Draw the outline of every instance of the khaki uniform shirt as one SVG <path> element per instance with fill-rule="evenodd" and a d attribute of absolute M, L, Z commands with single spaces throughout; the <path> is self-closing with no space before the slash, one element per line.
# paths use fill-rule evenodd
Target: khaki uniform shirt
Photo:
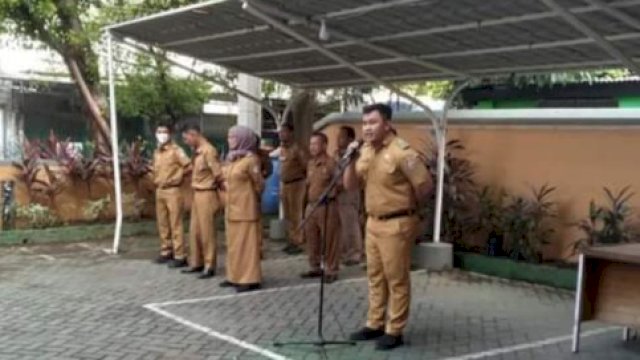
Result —
<path fill-rule="evenodd" d="M 420 159 L 417 152 L 409 147 L 408 143 L 390 133 L 384 140 L 381 148 L 376 150 L 368 144 L 363 145 L 360 157 L 356 163 L 356 172 L 361 181 L 365 184 L 365 203 L 367 215 L 381 216 L 395 212 L 407 210 L 417 210 L 417 201 L 413 190 L 431 179 L 425 164 Z"/>
<path fill-rule="evenodd" d="M 257 149 L 257 154 L 260 160 L 261 164 L 261 169 L 263 178 L 267 178 L 272 174 L 273 170 L 273 168 L 270 157 L 269 152 L 263 149 Z"/>
<path fill-rule="evenodd" d="M 297 144 L 293 144 L 287 147 L 281 146 L 280 151 L 281 173 L 281 181 L 285 183 L 300 179 L 301 180 L 306 177 L 307 159 L 306 153 Z"/>
<path fill-rule="evenodd" d="M 261 173 L 261 168 L 260 161 L 256 155 L 250 154 L 225 165 L 223 172 L 226 184 L 225 200 L 226 208 L 225 216 L 228 220 L 239 221 L 257 221 L 260 217 L 260 199 L 264 186 L 264 180 Z"/>
<path fill-rule="evenodd" d="M 315 158 L 310 159 L 308 163 L 307 172 L 308 176 L 306 181 L 307 187 L 307 201 L 312 203 L 317 201 L 331 181 L 337 164 L 335 160 L 325 153 Z M 329 197 L 335 196 L 335 188 L 334 194 Z"/>
<path fill-rule="evenodd" d="M 190 160 L 182 148 L 171 141 L 155 149 L 153 157 L 153 176 L 154 184 L 159 188 L 166 188 L 177 187 L 181 185 L 184 177 L 185 168 L 190 162 Z"/>
<path fill-rule="evenodd" d="M 216 189 L 222 173 L 221 165 L 218 159 L 218 151 L 208 142 L 206 141 L 194 151 L 193 159 L 192 180 L 191 184 L 193 189 L 200 190 L 207 190 Z"/>
<path fill-rule="evenodd" d="M 352 205 L 360 207 L 361 197 L 361 189 L 352 190 L 348 190 L 341 188 L 338 194 L 337 199 L 339 205 Z M 341 161 L 344 155 L 344 151 L 337 149 L 334 154 L 334 158 L 337 164 Z"/>

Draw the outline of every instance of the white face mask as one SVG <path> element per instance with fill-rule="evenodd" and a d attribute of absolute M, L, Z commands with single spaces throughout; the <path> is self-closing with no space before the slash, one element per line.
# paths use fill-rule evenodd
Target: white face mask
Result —
<path fill-rule="evenodd" d="M 169 135 L 165 133 L 157 133 L 156 136 L 156 138 L 159 144 L 162 144 L 160 145 L 167 143 L 169 140 Z"/>

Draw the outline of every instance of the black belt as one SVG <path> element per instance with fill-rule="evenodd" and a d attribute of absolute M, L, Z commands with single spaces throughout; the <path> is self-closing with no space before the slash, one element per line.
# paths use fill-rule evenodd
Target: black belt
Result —
<path fill-rule="evenodd" d="M 288 184 L 297 182 L 305 179 L 305 177 L 299 177 L 301 178 L 292 179 L 294 180 L 283 181 L 284 184 Z"/>
<path fill-rule="evenodd" d="M 178 188 L 182 186 L 178 185 L 164 185 L 166 186 L 161 186 L 160 189 L 165 189 Z"/>
<path fill-rule="evenodd" d="M 336 197 L 330 197 L 329 199 L 328 197 L 326 203 L 328 203 L 332 202 L 336 200 Z M 307 202 L 308 204 L 312 204 L 316 203 L 319 199 L 315 199 L 317 200 L 308 200 Z M 325 204 L 324 202 L 319 205 L 323 205 Z"/>
<path fill-rule="evenodd" d="M 203 189 L 197 188 L 193 188 L 193 191 L 199 192 L 210 191 L 215 191 L 218 189 L 216 188 L 207 188 Z"/>
<path fill-rule="evenodd" d="M 418 212 L 417 211 L 412 209 L 410 210 L 401 210 L 385 214 L 379 215 L 368 214 L 368 216 L 378 220 L 388 220 L 401 217 L 405 217 L 414 215 Z"/>

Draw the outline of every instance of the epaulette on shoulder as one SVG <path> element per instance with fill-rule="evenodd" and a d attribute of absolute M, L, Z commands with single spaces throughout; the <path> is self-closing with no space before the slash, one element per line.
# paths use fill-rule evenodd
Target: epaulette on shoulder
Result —
<path fill-rule="evenodd" d="M 410 148 L 410 144 L 402 138 L 396 137 L 394 140 L 394 144 L 400 148 L 400 149 L 405 150 Z"/>

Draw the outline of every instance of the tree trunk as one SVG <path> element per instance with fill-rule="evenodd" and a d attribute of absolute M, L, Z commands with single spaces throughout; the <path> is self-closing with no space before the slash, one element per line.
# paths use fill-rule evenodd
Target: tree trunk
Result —
<path fill-rule="evenodd" d="M 84 74 L 88 73 L 85 67 L 85 62 L 72 55 L 66 55 L 64 58 L 70 73 L 80 93 L 91 121 L 90 126 L 92 138 L 95 142 L 97 154 L 107 156 L 112 154 L 110 143 L 110 128 L 102 112 L 100 105 L 100 91 L 98 85 L 89 84 Z"/>
<path fill-rule="evenodd" d="M 295 89 L 291 97 L 296 99 L 292 105 L 292 112 L 294 128 L 294 137 L 301 146 L 308 147 L 309 140 L 313 131 L 313 125 L 315 121 L 315 114 L 317 107 L 315 95 L 315 92 L 306 90 L 303 94 L 298 96 Z"/>

